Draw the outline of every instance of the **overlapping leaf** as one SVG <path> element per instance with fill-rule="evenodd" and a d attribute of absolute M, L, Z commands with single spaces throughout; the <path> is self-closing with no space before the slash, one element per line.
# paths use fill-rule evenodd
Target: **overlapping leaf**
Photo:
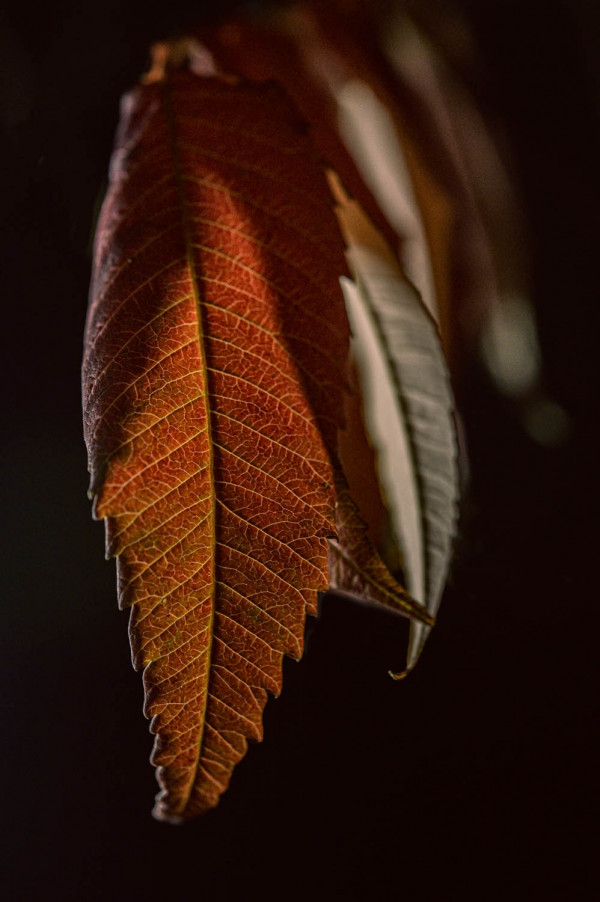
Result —
<path fill-rule="evenodd" d="M 343 249 L 324 177 L 312 154 L 302 125 L 279 88 L 229 84 L 180 70 L 158 84 L 138 88 L 127 98 L 112 165 L 111 184 L 99 223 L 84 367 L 85 423 L 96 515 L 107 519 L 107 553 L 118 556 L 119 604 L 131 607 L 130 633 L 135 667 L 145 667 L 146 712 L 157 735 L 153 757 L 162 789 L 154 812 L 172 821 L 192 816 L 216 804 L 250 738 L 259 739 L 266 691 L 280 692 L 282 654 L 301 655 L 305 612 L 316 610 L 317 591 L 327 587 L 327 538 L 334 534 L 334 478 L 331 460 L 341 413 L 342 368 L 347 356 L 347 323 L 337 277 L 344 269 Z"/>
<path fill-rule="evenodd" d="M 363 387 L 364 418 L 374 447 L 379 475 L 390 516 L 392 532 L 402 553 L 407 589 L 433 616 L 437 613 L 448 570 L 457 512 L 458 478 L 452 392 L 436 325 L 398 265 L 396 258 L 357 203 L 349 199 L 333 175 L 331 181 L 339 203 L 338 214 L 348 248 L 348 259 L 355 281 L 343 279 L 345 297 L 353 334 L 353 348 Z M 427 623 L 412 621 L 407 669 L 414 667 L 429 632 Z"/>
<path fill-rule="evenodd" d="M 420 110 L 413 109 L 413 71 L 399 83 L 377 44 L 373 13 L 368 4 L 354 4 L 346 16 L 341 13 L 342 4 L 299 0 L 266 24 L 242 19 L 211 37 L 213 45 L 232 67 L 254 79 L 277 78 L 286 86 L 311 124 L 319 148 L 331 160 L 371 225 L 370 236 L 345 233 L 356 284 L 346 283 L 346 293 L 358 350 L 372 323 L 375 330 L 374 356 L 368 361 L 363 353 L 364 417 L 378 461 L 378 469 L 404 567 L 408 590 L 435 616 L 448 569 L 455 526 L 458 479 L 452 396 L 439 329 L 450 352 L 457 334 L 454 305 L 463 295 L 463 262 L 470 261 L 466 281 L 483 305 L 487 289 L 479 259 L 487 253 L 474 203 L 464 203 L 465 189 L 457 186 L 456 161 L 446 146 L 453 134 L 432 135 L 429 119 L 431 102 L 426 96 Z M 335 587 L 371 598 L 377 591 L 347 566 L 353 555 L 332 554 Z M 427 626 L 413 621 L 408 665 L 413 667 L 427 632 Z M 371 415 L 379 407 L 386 385 L 390 392 L 383 432 Z M 358 323 L 359 312 L 365 313 L 364 326 Z M 463 220 L 475 229 L 464 229 Z"/>

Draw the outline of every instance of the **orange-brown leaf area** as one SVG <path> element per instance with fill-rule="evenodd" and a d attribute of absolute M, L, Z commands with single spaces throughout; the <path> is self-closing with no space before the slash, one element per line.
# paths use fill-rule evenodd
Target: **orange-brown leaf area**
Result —
<path fill-rule="evenodd" d="M 383 50 L 390 27 L 387 7 L 364 0 L 297 0 L 267 17 L 238 16 L 215 29 L 200 29 L 200 37 L 229 68 L 253 80 L 277 79 L 288 91 L 311 126 L 316 144 L 392 247 L 406 239 L 388 219 L 362 178 L 339 134 L 337 105 L 334 95 L 341 85 L 358 81 L 369 88 L 388 111 L 400 143 L 423 222 L 438 302 L 438 321 L 444 347 L 452 368 L 461 371 L 460 348 L 465 341 L 471 345 L 482 315 L 496 293 L 493 255 L 467 166 L 461 156 L 461 142 L 477 138 L 472 122 L 468 140 L 460 132 L 459 109 L 451 107 L 456 89 L 453 78 L 444 77 L 444 68 L 436 73 L 435 56 L 422 55 L 409 46 L 397 72 Z M 407 45 L 415 27 L 405 20 Z M 417 6 L 410 13 L 428 15 Z"/>
<path fill-rule="evenodd" d="M 280 692 L 283 654 L 301 657 L 306 612 L 316 612 L 317 591 L 327 589 L 327 539 L 335 533 L 333 457 L 342 408 L 343 369 L 347 354 L 348 330 L 338 278 L 345 268 L 343 248 L 320 164 L 313 155 L 303 125 L 282 90 L 273 85 L 234 84 L 182 70 L 169 74 L 163 82 L 137 88 L 126 98 L 111 168 L 111 182 L 98 227 L 83 373 L 86 435 L 96 516 L 106 518 L 108 554 L 117 556 L 119 602 L 131 609 L 130 630 L 134 667 L 144 668 L 145 710 L 156 738 L 153 757 L 160 786 L 155 815 L 178 822 L 215 806 L 250 738 L 260 740 L 266 692 Z"/>
<path fill-rule="evenodd" d="M 365 601 L 385 607 L 401 615 L 426 624 L 431 627 L 435 625 L 435 619 L 427 613 L 423 606 L 414 600 L 394 577 L 382 560 L 369 535 L 366 524 L 351 494 L 345 476 L 338 469 L 335 475 L 337 492 L 336 515 L 337 537 L 330 541 L 329 560 L 330 587 Z"/>

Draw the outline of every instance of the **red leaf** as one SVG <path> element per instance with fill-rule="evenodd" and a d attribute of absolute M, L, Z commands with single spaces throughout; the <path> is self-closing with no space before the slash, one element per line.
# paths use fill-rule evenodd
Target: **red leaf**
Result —
<path fill-rule="evenodd" d="M 327 538 L 335 534 L 333 460 L 342 407 L 342 371 L 347 355 L 348 330 L 338 278 L 344 270 L 343 250 L 326 183 L 294 109 L 276 86 L 232 85 L 179 70 L 161 83 L 137 88 L 126 98 L 112 166 L 111 184 L 99 223 L 83 373 L 85 422 L 96 516 L 106 518 L 108 554 L 117 555 L 120 605 L 131 606 L 130 633 L 135 667 L 145 667 L 146 713 L 157 736 L 153 755 L 161 787 L 155 815 L 172 820 L 187 818 L 215 806 L 250 738 L 260 739 L 266 692 L 280 692 L 282 655 L 301 656 L 305 611 L 316 612 L 317 591 L 327 588 Z"/>

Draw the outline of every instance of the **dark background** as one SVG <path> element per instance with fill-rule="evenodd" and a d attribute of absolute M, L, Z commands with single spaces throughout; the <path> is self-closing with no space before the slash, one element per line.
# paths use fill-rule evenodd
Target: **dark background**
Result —
<path fill-rule="evenodd" d="M 549 393 L 567 411 L 572 426 L 567 441 L 551 449 L 535 443 L 522 430 L 515 408 L 496 394 L 476 361 L 469 362 L 459 396 L 469 442 L 472 477 L 453 573 L 436 630 L 416 672 L 405 683 L 393 684 L 385 671 L 402 666 L 407 631 L 403 621 L 335 599 L 325 600 L 302 663 L 286 662 L 282 697 L 266 706 L 264 744 L 250 747 L 217 811 L 180 829 L 153 822 L 149 813 L 155 788 L 140 677 L 131 671 L 125 616 L 116 612 L 114 564 L 103 561 L 103 526 L 91 521 L 80 419 L 79 375 L 93 213 L 105 177 L 120 96 L 145 68 L 147 44 L 196 18 L 209 4 L 118 2 L 57 1 L 38 11 L 25 2 L 0 6 L 0 140 L 3 370 L 3 581 L 1 668 L 3 884 L 8 899 L 216 899 L 497 900 L 595 897 L 597 865 L 598 511 L 598 119 L 600 30 L 593 2 L 461 2 L 489 69 L 477 90 L 507 131 L 530 229 L 533 284 Z"/>

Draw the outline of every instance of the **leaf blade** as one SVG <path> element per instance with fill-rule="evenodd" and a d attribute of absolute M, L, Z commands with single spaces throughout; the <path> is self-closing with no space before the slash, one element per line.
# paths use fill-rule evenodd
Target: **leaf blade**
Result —
<path fill-rule="evenodd" d="M 233 85 L 180 72 L 169 75 L 166 83 L 139 88 L 128 100 L 113 163 L 113 184 L 100 221 L 84 369 L 86 424 L 96 516 L 107 518 L 107 548 L 118 557 L 120 606 L 131 606 L 130 634 L 135 667 L 144 667 L 145 711 L 157 736 L 152 758 L 161 788 L 154 814 L 169 820 L 184 819 L 215 805 L 249 739 L 262 738 L 261 716 L 268 692 L 280 691 L 282 654 L 301 656 L 305 613 L 316 611 L 317 592 L 327 587 L 327 537 L 335 533 L 332 456 L 340 415 L 340 363 L 346 354 L 347 326 L 337 278 L 344 265 L 342 247 L 325 182 L 294 111 L 277 88 Z"/>
<path fill-rule="evenodd" d="M 331 173 L 330 182 L 338 203 L 337 212 L 348 247 L 347 258 L 356 283 L 342 279 L 363 391 L 366 424 L 374 445 L 380 478 L 396 536 L 403 554 L 408 592 L 434 617 L 438 609 L 449 564 L 455 527 L 458 492 L 457 451 L 449 377 L 435 324 L 421 303 L 416 292 L 403 275 L 394 255 L 356 202 L 349 200 L 338 180 Z M 431 625 L 412 618 L 407 667 L 413 669 L 427 638 Z"/>

